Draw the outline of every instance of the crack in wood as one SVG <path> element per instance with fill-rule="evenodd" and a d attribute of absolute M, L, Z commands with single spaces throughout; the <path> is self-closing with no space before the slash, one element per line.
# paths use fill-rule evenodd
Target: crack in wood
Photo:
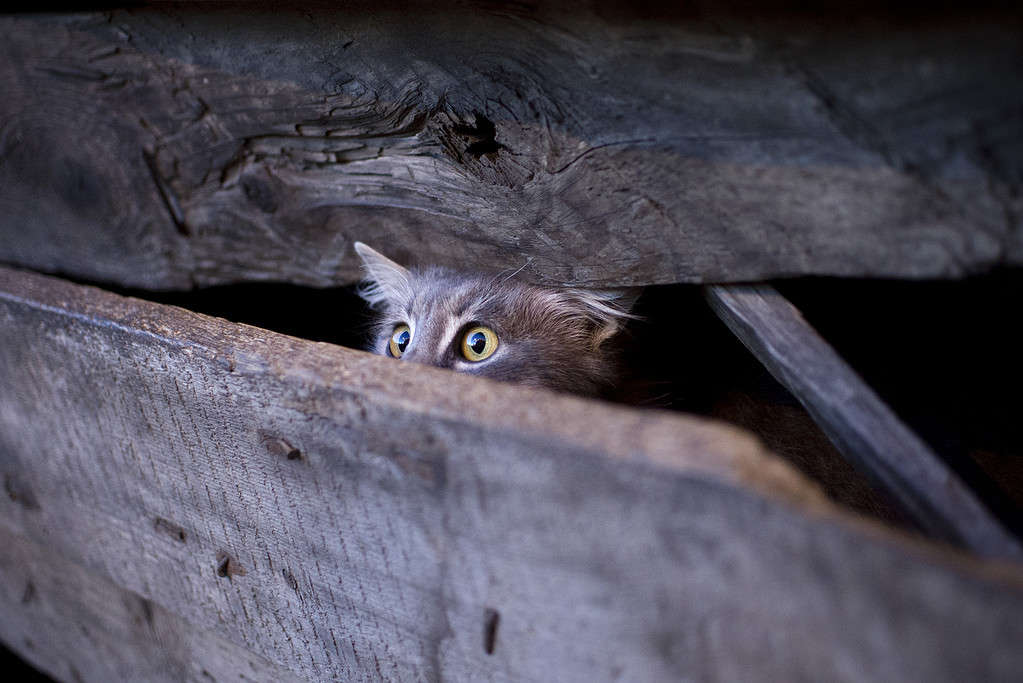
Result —
<path fill-rule="evenodd" d="M 143 150 L 142 156 L 155 184 L 159 194 L 171 218 L 179 233 L 184 236 L 190 236 L 190 230 L 185 221 L 185 217 L 177 197 L 172 189 L 162 176 L 157 166 L 154 154 Z"/>
<path fill-rule="evenodd" d="M 461 123 L 454 126 L 452 131 L 468 140 L 468 144 L 464 151 L 465 154 L 471 155 L 477 159 L 486 154 L 495 154 L 505 147 L 496 141 L 496 126 L 492 121 L 479 112 L 474 112 L 474 121 L 472 125 Z"/>

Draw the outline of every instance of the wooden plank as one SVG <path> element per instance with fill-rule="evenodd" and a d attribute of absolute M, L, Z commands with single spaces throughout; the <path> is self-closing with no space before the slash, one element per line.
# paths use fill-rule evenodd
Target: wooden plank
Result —
<path fill-rule="evenodd" d="M 272 683 L 301 681 L 292 672 L 271 663 L 208 630 L 199 629 L 166 609 L 56 554 L 54 549 L 20 536 L 0 524 L 0 640 L 14 645 L 35 667 L 60 681 L 152 681 L 212 683 L 216 681 L 239 680 Z"/>
<path fill-rule="evenodd" d="M 778 291 L 766 284 L 741 286 L 710 286 L 706 291 L 710 305 L 732 331 L 785 387 L 794 394 L 845 457 L 878 483 L 918 526 L 934 537 L 958 544 L 985 555 L 1023 558 L 1019 540 L 1006 530 L 967 486 L 918 436 L 908 429 Z"/>
<path fill-rule="evenodd" d="M 378 2 L 308 7 L 246 3 L 204 7 L 170 4 L 97 14 L 2 17 L 0 72 L 0 261 L 130 286 L 172 289 L 245 280 L 276 280 L 321 286 L 352 282 L 360 273 L 349 243 L 361 239 L 399 258 L 467 268 L 519 268 L 532 280 L 590 286 L 745 280 L 806 273 L 867 276 L 946 277 L 1022 261 L 1023 123 L 1019 10 L 945 6 L 891 17 L 882 5 L 852 21 L 845 10 L 803 17 L 770 4 L 757 9 L 710 5 L 696 14 L 637 6 L 433 2 L 410 13 Z"/>
<path fill-rule="evenodd" d="M 1012 680 L 1023 668 L 1023 568 L 956 555 L 835 510 L 812 486 L 741 431 L 697 418 L 613 406 L 474 378 L 285 336 L 0 267 L 0 478 L 0 527 L 246 650 L 309 679 L 398 680 Z"/>

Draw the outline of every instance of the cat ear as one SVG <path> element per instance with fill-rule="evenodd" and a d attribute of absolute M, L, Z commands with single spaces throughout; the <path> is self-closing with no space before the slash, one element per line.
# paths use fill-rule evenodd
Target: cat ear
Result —
<path fill-rule="evenodd" d="M 586 310 L 587 315 L 595 326 L 593 346 L 598 346 L 621 330 L 628 319 L 635 319 L 639 317 L 630 313 L 643 288 L 635 288 L 592 290 L 573 289 L 568 291 Z"/>
<path fill-rule="evenodd" d="M 361 242 L 355 242 L 353 246 L 362 261 L 366 275 L 364 283 L 359 289 L 359 295 L 369 303 L 371 307 L 398 305 L 412 299 L 411 275 L 408 270 Z"/>
<path fill-rule="evenodd" d="M 625 318 L 638 318 L 631 313 L 640 295 L 644 292 L 644 287 L 630 287 L 626 288 L 595 290 L 596 294 L 602 297 L 619 312 L 623 313 Z"/>

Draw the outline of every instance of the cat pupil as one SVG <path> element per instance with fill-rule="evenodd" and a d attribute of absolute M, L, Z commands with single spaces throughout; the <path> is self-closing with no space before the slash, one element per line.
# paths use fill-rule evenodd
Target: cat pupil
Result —
<path fill-rule="evenodd" d="M 400 334 L 396 335 L 396 339 L 395 340 L 398 347 L 401 352 L 404 352 L 406 349 L 410 340 L 410 334 L 408 330 L 403 330 Z"/>
<path fill-rule="evenodd" d="M 486 338 L 484 334 L 480 332 L 478 332 L 471 336 L 469 346 L 477 355 L 482 353 L 486 345 Z"/>

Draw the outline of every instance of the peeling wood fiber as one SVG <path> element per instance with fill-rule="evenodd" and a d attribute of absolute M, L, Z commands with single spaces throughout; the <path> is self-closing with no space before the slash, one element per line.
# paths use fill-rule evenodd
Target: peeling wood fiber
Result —
<path fill-rule="evenodd" d="M 1019 565 L 976 560 L 839 512 L 809 483 L 740 430 L 696 418 L 623 408 L 406 364 L 115 295 L 40 275 L 0 267 L 0 473 L 20 494 L 0 496 L 0 637 L 25 657 L 64 677 L 103 678 L 132 669 L 147 652 L 188 680 L 205 680 L 200 670 L 250 672 L 255 679 L 280 679 L 283 669 L 310 680 L 837 680 L 1013 680 L 1023 668 L 1023 573 Z"/>
<path fill-rule="evenodd" d="M 0 261 L 128 286 L 169 289 L 251 280 L 274 280 L 321 286 L 352 282 L 360 274 L 349 244 L 362 239 L 404 259 L 469 268 L 519 268 L 534 281 L 610 287 L 686 281 L 733 281 L 792 275 L 951 277 L 1023 260 L 1020 187 L 1023 176 L 1023 24 L 1018 11 L 947 8 L 853 19 L 837 10 L 810 18 L 779 10 L 735 11 L 716 5 L 665 15 L 595 3 L 559 7 L 484 3 L 432 3 L 411 13 L 379 3 L 302 8 L 254 3 L 193 6 L 177 3 L 107 13 L 0 17 Z"/>

